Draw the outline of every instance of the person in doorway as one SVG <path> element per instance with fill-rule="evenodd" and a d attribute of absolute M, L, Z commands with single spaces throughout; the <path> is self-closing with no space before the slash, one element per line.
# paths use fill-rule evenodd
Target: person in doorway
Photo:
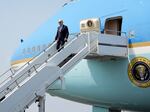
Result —
<path fill-rule="evenodd" d="M 59 26 L 57 30 L 57 33 L 55 37 L 55 41 L 57 41 L 56 49 L 59 51 L 62 49 L 65 43 L 66 42 L 67 42 L 68 37 L 69 33 L 68 28 L 67 26 L 63 24 L 63 20 L 62 19 L 58 21 Z"/>

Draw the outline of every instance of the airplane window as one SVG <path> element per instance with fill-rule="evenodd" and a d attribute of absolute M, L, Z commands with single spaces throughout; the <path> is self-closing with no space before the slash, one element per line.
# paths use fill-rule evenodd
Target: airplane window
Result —
<path fill-rule="evenodd" d="M 30 53 L 31 53 L 31 49 L 29 48 L 27 48 L 27 52 Z"/>
<path fill-rule="evenodd" d="M 32 47 L 32 51 L 33 53 L 37 50 L 36 49 L 35 47 Z"/>
<path fill-rule="evenodd" d="M 42 50 L 43 48 L 43 50 L 46 49 L 46 44 L 43 44 Z"/>
<path fill-rule="evenodd" d="M 24 54 L 26 54 L 26 49 L 24 48 L 22 52 Z"/>
<path fill-rule="evenodd" d="M 37 47 L 37 51 L 40 51 L 41 49 L 39 44 Z"/>

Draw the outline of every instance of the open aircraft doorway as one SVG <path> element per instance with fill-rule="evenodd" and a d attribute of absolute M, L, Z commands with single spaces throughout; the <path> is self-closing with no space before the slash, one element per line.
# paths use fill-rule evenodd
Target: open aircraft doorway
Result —
<path fill-rule="evenodd" d="M 122 21 L 122 17 L 120 16 L 116 17 L 114 17 L 106 19 L 104 31 L 105 34 L 109 34 L 116 35 L 120 36 L 121 35 Z"/>

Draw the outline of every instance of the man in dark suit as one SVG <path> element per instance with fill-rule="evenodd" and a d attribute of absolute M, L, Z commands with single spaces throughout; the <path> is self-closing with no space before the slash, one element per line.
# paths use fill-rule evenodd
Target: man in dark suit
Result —
<path fill-rule="evenodd" d="M 59 24 L 59 28 L 58 26 L 57 33 L 55 39 L 56 42 L 57 40 L 57 44 L 56 48 L 59 52 L 60 51 L 60 47 L 62 47 L 62 49 L 65 43 L 66 42 L 67 42 L 68 37 L 69 33 L 68 28 L 67 26 L 63 24 L 63 20 L 59 20 L 58 22 Z"/>

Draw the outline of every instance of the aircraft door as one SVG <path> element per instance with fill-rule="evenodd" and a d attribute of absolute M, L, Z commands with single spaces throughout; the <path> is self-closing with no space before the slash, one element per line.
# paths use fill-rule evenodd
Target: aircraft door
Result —
<path fill-rule="evenodd" d="M 121 34 L 122 21 L 122 17 L 118 16 L 120 17 L 115 17 L 106 19 L 104 31 L 105 34 L 118 35 L 120 36 Z"/>

